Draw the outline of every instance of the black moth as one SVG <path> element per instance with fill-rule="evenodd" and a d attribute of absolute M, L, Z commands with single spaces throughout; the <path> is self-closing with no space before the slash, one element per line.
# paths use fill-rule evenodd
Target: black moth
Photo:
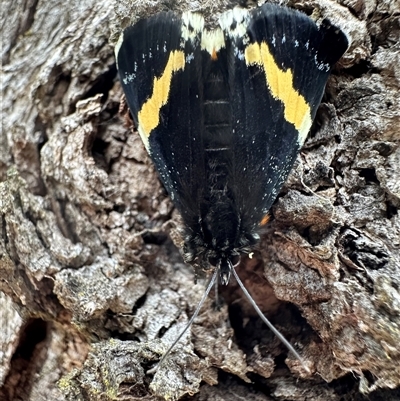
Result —
<path fill-rule="evenodd" d="M 210 32 L 204 28 L 204 19 L 198 14 L 185 13 L 179 17 L 171 12 L 161 13 L 140 21 L 125 30 L 116 47 L 117 64 L 122 85 L 134 122 L 168 192 L 183 219 L 185 232 L 184 261 L 196 264 L 206 270 L 213 268 L 214 272 L 202 302 L 219 276 L 221 283 L 227 285 L 232 273 L 249 298 L 234 268 L 240 262 L 240 254 L 249 254 L 259 239 L 260 224 L 268 212 L 290 171 L 310 128 L 321 100 L 331 68 L 347 49 L 348 41 L 344 33 L 325 20 L 318 25 L 305 14 L 279 6 L 266 4 L 249 11 L 238 7 L 221 15 L 219 28 Z M 272 328 L 296 356 L 301 358 L 276 330 Z M 253 301 L 253 305 L 267 324 L 271 326 Z"/>

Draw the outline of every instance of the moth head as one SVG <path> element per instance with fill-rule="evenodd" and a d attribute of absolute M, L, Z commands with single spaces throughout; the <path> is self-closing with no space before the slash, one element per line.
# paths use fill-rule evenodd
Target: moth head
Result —
<path fill-rule="evenodd" d="M 219 271 L 220 279 L 222 285 L 228 285 L 232 271 L 232 269 L 238 266 L 240 262 L 240 255 L 236 253 L 233 253 L 228 256 L 222 256 L 218 257 L 210 256 L 208 259 L 209 266 L 213 267 Z"/>

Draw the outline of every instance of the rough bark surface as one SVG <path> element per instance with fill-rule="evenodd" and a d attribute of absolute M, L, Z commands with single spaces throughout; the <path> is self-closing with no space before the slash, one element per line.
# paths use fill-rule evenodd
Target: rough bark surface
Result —
<path fill-rule="evenodd" d="M 348 33 L 353 43 L 329 80 L 325 96 L 309 138 L 272 211 L 273 219 L 252 259 L 243 260 L 238 272 L 259 305 L 302 355 L 312 373 L 307 373 L 257 318 L 234 283 L 221 290 L 224 304 L 216 310 L 210 298 L 190 331 L 155 375 L 146 374 L 185 325 L 204 291 L 204 279 L 195 286 L 193 269 L 183 263 L 179 253 L 179 218 L 160 183 L 137 134 L 126 128 L 117 113 L 122 92 L 117 77 L 112 46 L 122 28 L 138 18 L 170 7 L 175 11 L 200 9 L 209 17 L 240 1 L 217 0 L 198 2 L 179 0 L 169 2 L 85 0 L 3 0 L 2 5 L 2 129 L 0 139 L 0 400 L 52 401 L 191 399 L 198 400 L 361 400 L 366 392 L 371 400 L 400 400 L 400 367 L 400 4 L 398 0 L 335 0 L 289 1 L 290 5 L 312 13 L 316 19 L 327 16 Z"/>

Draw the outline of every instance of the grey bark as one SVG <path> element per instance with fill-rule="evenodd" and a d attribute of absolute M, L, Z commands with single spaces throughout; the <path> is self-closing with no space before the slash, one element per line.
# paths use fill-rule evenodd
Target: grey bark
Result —
<path fill-rule="evenodd" d="M 238 272 L 259 305 L 302 355 L 312 373 L 306 372 L 254 315 L 234 282 L 222 291 L 223 306 L 217 311 L 209 298 L 194 326 L 165 364 L 154 376 L 146 374 L 185 325 L 204 289 L 204 279 L 194 286 L 194 271 L 179 258 L 179 218 L 161 186 L 137 134 L 127 128 L 117 114 L 122 91 L 117 79 L 112 45 L 123 27 L 138 18 L 169 7 L 176 11 L 200 9 L 211 19 L 235 1 L 174 2 L 78 0 L 69 1 L 7 0 L 2 2 L 2 129 L 0 139 L 0 379 L 2 400 L 152 400 L 161 397 L 172 399 L 218 400 L 359 400 L 367 393 L 371 399 L 400 400 L 400 151 L 400 5 L 398 1 L 290 1 L 290 5 L 310 11 L 316 19 L 327 16 L 347 31 L 353 43 L 329 80 L 326 95 L 309 138 L 273 210 L 273 217 L 253 258 L 244 260 Z"/>

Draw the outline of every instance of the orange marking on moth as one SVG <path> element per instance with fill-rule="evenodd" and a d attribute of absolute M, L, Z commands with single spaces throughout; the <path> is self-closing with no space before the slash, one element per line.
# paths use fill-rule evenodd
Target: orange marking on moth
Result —
<path fill-rule="evenodd" d="M 263 226 L 267 224 L 270 221 L 271 217 L 271 216 L 268 212 L 262 219 L 260 223 L 261 226 Z"/>

